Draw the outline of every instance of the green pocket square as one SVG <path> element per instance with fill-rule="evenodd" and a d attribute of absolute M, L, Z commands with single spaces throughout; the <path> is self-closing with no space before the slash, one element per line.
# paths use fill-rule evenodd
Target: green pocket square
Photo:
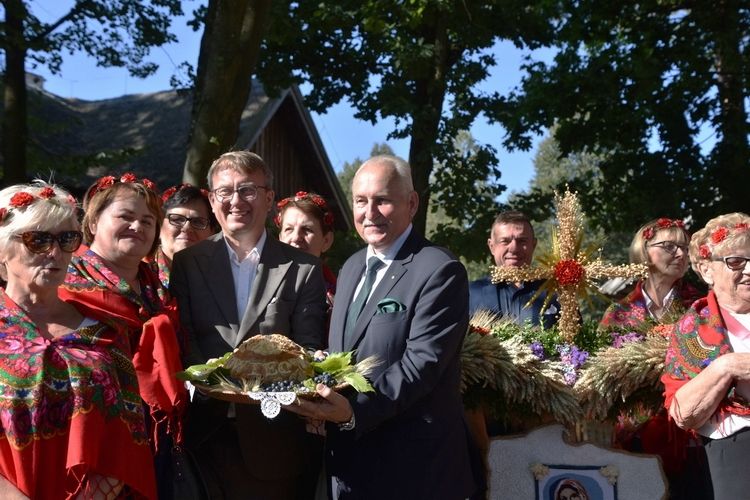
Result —
<path fill-rule="evenodd" d="M 378 302 L 377 307 L 377 314 L 392 313 L 406 310 L 406 306 L 394 299 L 390 298 L 384 298 Z"/>

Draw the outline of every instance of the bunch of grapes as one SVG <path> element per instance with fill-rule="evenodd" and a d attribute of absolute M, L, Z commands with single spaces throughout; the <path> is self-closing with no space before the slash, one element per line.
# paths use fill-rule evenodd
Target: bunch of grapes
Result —
<path fill-rule="evenodd" d="M 325 372 L 316 375 L 312 380 L 317 384 L 321 383 L 329 387 L 333 387 L 337 385 L 337 382 L 331 373 Z"/>
<path fill-rule="evenodd" d="M 301 385 L 296 381 L 287 380 L 269 383 L 261 386 L 261 391 L 266 392 L 296 392 L 296 389 Z"/>

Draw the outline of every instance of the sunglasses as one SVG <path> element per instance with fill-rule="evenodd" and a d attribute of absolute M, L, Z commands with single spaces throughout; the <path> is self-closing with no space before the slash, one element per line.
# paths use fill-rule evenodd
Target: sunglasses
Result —
<path fill-rule="evenodd" d="M 188 223 L 195 229 L 200 230 L 206 229 L 209 225 L 209 219 L 202 217 L 187 217 L 182 215 L 176 214 L 168 214 L 167 217 L 169 223 L 173 226 L 182 228 L 184 226 Z"/>
<path fill-rule="evenodd" d="M 62 252 L 73 253 L 81 246 L 83 235 L 80 231 L 65 231 L 61 232 L 56 235 L 46 231 L 28 231 L 14 236 L 21 240 L 24 245 L 31 253 L 42 254 L 50 252 L 56 240 Z"/>

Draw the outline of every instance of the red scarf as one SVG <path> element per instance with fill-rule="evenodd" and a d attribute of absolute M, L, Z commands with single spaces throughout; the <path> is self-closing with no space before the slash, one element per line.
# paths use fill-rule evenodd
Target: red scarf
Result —
<path fill-rule="evenodd" d="M 73 257 L 65 283 L 60 290 L 60 296 L 65 300 L 73 303 L 88 316 L 107 323 L 129 335 L 134 348 L 133 363 L 136 369 L 141 397 L 149 407 L 153 423 L 152 430 L 152 442 L 158 447 L 158 435 L 162 431 L 169 433 L 177 444 L 182 443 L 182 429 L 181 420 L 188 403 L 188 395 L 183 383 L 176 379 L 175 373 L 182 370 L 177 332 L 179 324 L 175 301 L 165 294 L 157 277 L 145 262 L 140 264 L 138 275 L 142 292 L 139 296 L 93 252 L 86 250 Z M 164 296 L 169 302 L 163 301 L 160 296 Z"/>
<path fill-rule="evenodd" d="M 667 352 L 665 362 L 665 372 L 661 379 L 665 386 L 665 407 L 669 410 L 677 390 L 694 377 L 718 357 L 732 351 L 727 334 L 726 324 L 722 316 L 714 292 L 710 291 L 706 297 L 695 302 L 685 315 L 678 321 Z M 734 387 L 731 387 L 726 396 L 717 409 L 719 415 L 733 414 L 745 416 L 750 415 L 750 406 L 735 394 Z"/>

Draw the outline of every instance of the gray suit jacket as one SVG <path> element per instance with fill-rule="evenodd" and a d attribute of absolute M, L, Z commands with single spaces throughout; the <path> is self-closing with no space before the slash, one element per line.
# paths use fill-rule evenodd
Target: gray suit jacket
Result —
<path fill-rule="evenodd" d="M 188 337 L 189 347 L 187 358 L 189 364 L 204 363 L 208 358 L 218 357 L 238 346 L 241 342 L 256 334 L 283 333 L 305 347 L 318 348 L 324 345 L 325 303 L 325 290 L 320 261 L 314 257 L 268 236 L 260 259 L 256 276 L 251 288 L 248 306 L 242 318 L 238 317 L 234 287 L 228 252 L 222 234 L 220 233 L 202 242 L 175 254 L 171 279 L 170 291 L 177 297 L 182 325 Z"/>
<path fill-rule="evenodd" d="M 381 362 L 370 377 L 376 392 L 353 395 L 350 399 L 356 419 L 354 431 L 341 431 L 333 424 L 328 427 L 328 471 L 333 477 L 333 499 L 465 499 L 475 490 L 470 465 L 466 427 L 463 420 L 463 407 L 459 389 L 461 348 L 468 324 L 468 283 L 465 268 L 451 255 L 412 231 L 371 296 L 358 319 L 352 337 L 345 339 L 343 335 L 346 316 L 357 285 L 365 269 L 365 249 L 358 252 L 347 261 L 340 272 L 330 331 L 330 351 L 355 350 L 357 361 L 375 355 Z"/>
<path fill-rule="evenodd" d="M 268 236 L 261 255 L 256 276 L 251 288 L 248 306 L 240 320 L 237 312 L 234 285 L 226 245 L 220 233 L 175 254 L 169 290 L 177 297 L 182 327 L 188 339 L 188 351 L 184 361 L 186 365 L 205 363 L 208 359 L 221 356 L 252 335 L 278 333 L 285 334 L 299 344 L 314 350 L 325 346 L 325 287 L 319 259 Z M 305 432 L 303 420 L 285 411 L 271 421 L 263 417 L 256 405 L 237 404 L 236 415 L 239 442 L 249 473 L 265 480 L 296 476 L 307 467 L 307 448 L 310 435 Z M 211 433 L 226 421 L 229 403 L 196 395 L 188 411 L 187 442 L 196 446 L 210 438 Z"/>

